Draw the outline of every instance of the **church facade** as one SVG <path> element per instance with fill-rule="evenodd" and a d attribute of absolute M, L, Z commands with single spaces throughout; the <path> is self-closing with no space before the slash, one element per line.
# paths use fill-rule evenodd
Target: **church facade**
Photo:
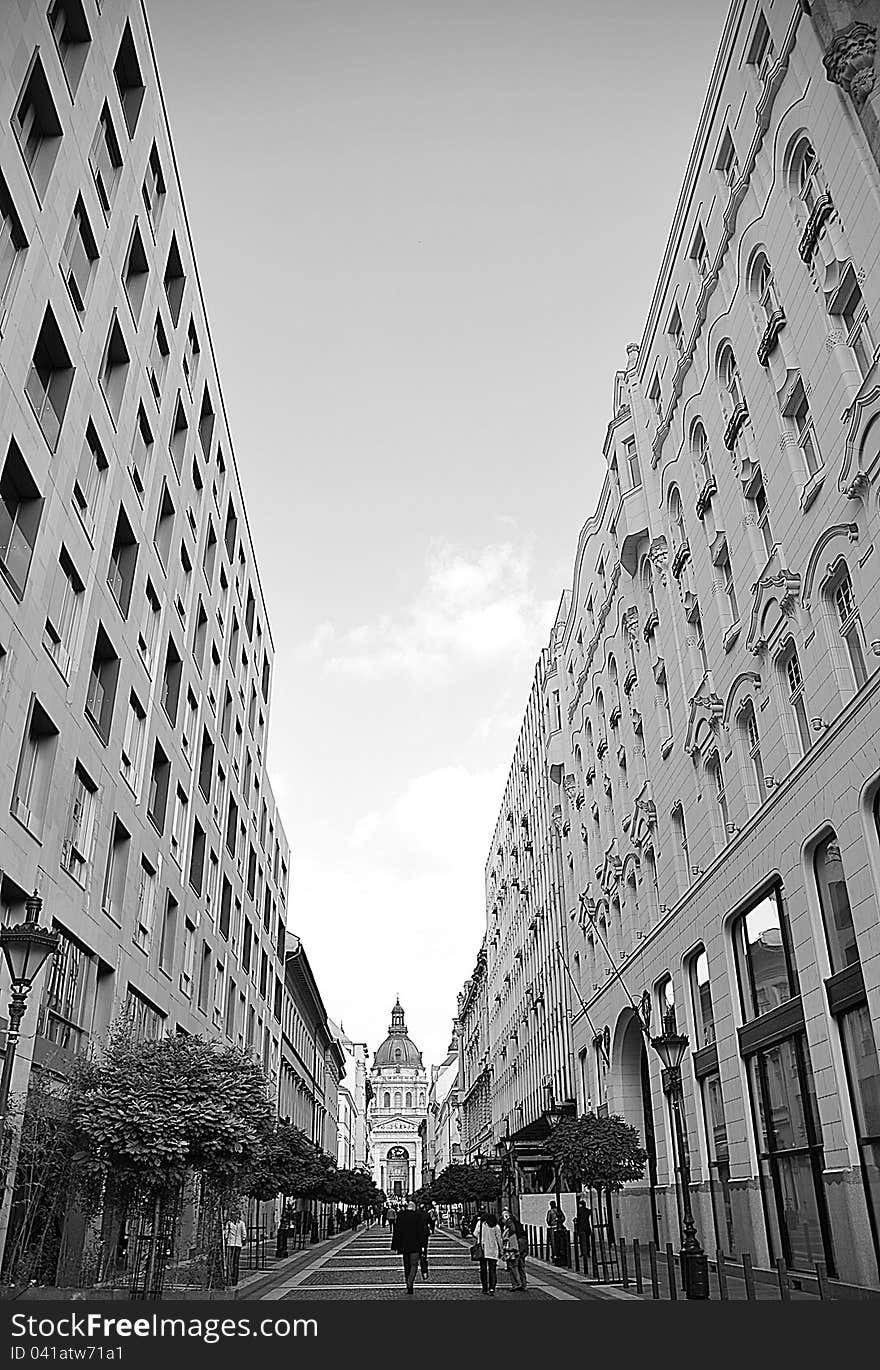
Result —
<path fill-rule="evenodd" d="M 372 1098 L 369 1112 L 370 1144 L 375 1182 L 391 1201 L 400 1201 L 420 1187 L 423 1167 L 423 1134 L 419 1128 L 426 1118 L 428 1081 L 421 1053 L 409 1037 L 399 999 L 393 1008 L 388 1035 L 376 1052 L 371 1072 Z"/>

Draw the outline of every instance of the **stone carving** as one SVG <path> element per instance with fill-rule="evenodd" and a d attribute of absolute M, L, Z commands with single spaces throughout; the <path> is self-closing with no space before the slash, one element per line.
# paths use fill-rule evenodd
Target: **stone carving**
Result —
<path fill-rule="evenodd" d="M 841 86 L 858 106 L 872 93 L 874 86 L 874 67 L 877 35 L 876 29 L 857 21 L 835 36 L 822 59 L 830 81 Z"/>

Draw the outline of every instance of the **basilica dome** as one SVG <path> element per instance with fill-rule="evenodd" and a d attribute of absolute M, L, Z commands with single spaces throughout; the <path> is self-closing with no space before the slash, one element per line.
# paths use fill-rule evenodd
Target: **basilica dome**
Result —
<path fill-rule="evenodd" d="M 418 1069 L 423 1068 L 421 1053 L 409 1037 L 404 1019 L 404 1012 L 398 1000 L 393 1008 L 389 1034 L 376 1051 L 373 1066 L 373 1070 L 391 1069 L 395 1068 Z"/>

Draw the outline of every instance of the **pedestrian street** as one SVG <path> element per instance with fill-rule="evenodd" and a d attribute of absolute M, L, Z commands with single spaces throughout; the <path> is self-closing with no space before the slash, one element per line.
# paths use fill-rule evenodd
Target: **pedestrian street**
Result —
<path fill-rule="evenodd" d="M 261 1297 L 266 1300 L 402 1300 L 477 1299 L 489 1303 L 490 1299 L 482 1295 L 478 1265 L 470 1260 L 468 1242 L 440 1228 L 432 1235 L 429 1246 L 429 1271 L 427 1281 L 419 1274 L 412 1299 L 406 1297 L 401 1256 L 391 1250 L 391 1228 L 375 1224 L 327 1250 L 315 1254 L 315 1258 Z M 549 1282 L 545 1277 L 545 1267 L 532 1263 L 527 1266 L 528 1288 L 523 1292 L 511 1290 L 509 1278 L 503 1262 L 499 1262 L 497 1291 L 493 1303 L 499 1303 L 560 1299 L 565 1300 L 589 1297 L 586 1290 L 576 1292 Z"/>

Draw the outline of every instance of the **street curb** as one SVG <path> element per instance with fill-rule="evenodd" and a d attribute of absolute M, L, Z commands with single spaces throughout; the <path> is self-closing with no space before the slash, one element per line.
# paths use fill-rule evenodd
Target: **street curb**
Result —
<path fill-rule="evenodd" d="M 601 1300 L 643 1301 L 643 1296 L 612 1286 L 602 1285 L 581 1277 L 575 1273 L 564 1268 L 548 1265 L 546 1275 L 559 1276 L 581 1290 L 588 1290 L 592 1297 Z M 535 1278 L 543 1278 L 536 1272 L 543 1271 L 547 1263 L 533 1256 L 529 1268 L 536 1271 Z M 464 1246 L 468 1245 L 467 1240 L 448 1228 L 444 1228 L 445 1233 L 459 1242 Z"/>
<path fill-rule="evenodd" d="M 295 1272 L 300 1263 L 306 1263 L 318 1254 L 331 1249 L 353 1235 L 352 1230 L 348 1229 L 343 1232 L 304 1247 L 292 1255 L 279 1261 L 270 1269 L 253 1274 L 246 1280 L 240 1280 L 234 1291 L 234 1297 L 241 1299 L 259 1298 L 266 1290 Z M 371 1229 L 363 1227 L 358 1229 L 358 1235 Z"/>

